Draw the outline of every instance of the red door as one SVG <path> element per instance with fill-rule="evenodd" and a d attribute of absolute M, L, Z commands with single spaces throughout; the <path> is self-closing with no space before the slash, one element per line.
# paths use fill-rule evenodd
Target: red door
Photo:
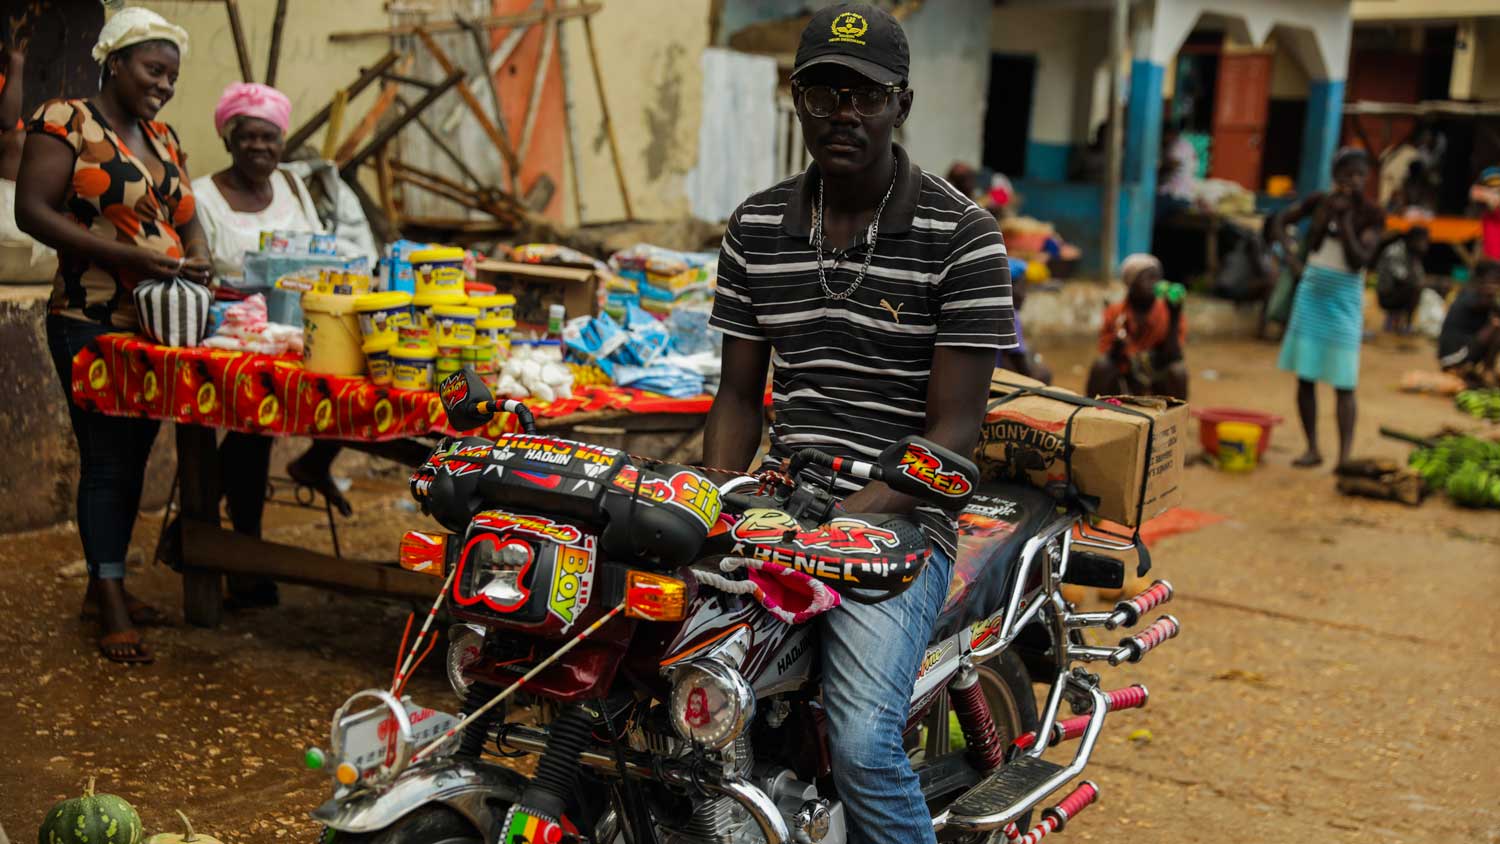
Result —
<path fill-rule="evenodd" d="M 1253 191 L 1258 190 L 1261 173 L 1262 148 L 1267 120 L 1272 62 L 1270 53 L 1221 53 L 1215 99 L 1210 176 L 1236 182 Z"/>

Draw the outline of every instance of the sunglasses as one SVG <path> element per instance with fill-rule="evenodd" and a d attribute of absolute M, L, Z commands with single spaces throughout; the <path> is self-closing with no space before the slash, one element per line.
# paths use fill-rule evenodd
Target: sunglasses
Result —
<path fill-rule="evenodd" d="M 803 86 L 799 84 L 795 88 L 800 94 L 803 106 L 811 116 L 819 118 L 829 117 L 839 109 L 845 95 L 847 95 L 856 112 L 863 117 L 874 117 L 883 113 L 888 106 L 892 96 L 905 90 L 905 86 L 895 85 L 887 86 L 871 85 L 849 88 L 837 88 L 825 85 Z"/>

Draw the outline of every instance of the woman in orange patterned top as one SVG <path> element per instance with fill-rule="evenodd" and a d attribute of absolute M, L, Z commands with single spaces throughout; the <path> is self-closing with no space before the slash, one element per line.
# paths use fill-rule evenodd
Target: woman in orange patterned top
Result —
<path fill-rule="evenodd" d="M 174 93 L 181 58 L 187 47 L 187 33 L 147 9 L 131 8 L 115 14 L 103 28 L 93 54 L 103 67 L 99 94 L 89 99 L 51 101 L 41 106 L 28 126 L 17 190 L 17 222 L 23 230 L 60 253 L 47 325 L 48 343 L 66 394 L 79 452 L 78 526 L 90 575 L 84 610 L 102 620 L 101 654 L 121 663 L 152 661 L 135 625 L 163 622 L 162 614 L 132 597 L 124 590 L 125 561 L 141 494 L 147 460 L 159 424 L 153 420 L 109 416 L 71 402 L 71 359 L 99 335 L 113 330 L 138 330 L 132 290 L 141 281 L 179 277 L 206 284 L 210 270 L 209 248 L 196 216 L 184 155 L 174 130 L 154 118 Z"/>

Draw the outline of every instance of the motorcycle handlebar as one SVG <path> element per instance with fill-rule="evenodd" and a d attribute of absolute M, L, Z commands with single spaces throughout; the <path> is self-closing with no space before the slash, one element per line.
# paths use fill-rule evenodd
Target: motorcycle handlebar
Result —
<path fill-rule="evenodd" d="M 787 475 L 795 479 L 803 469 L 809 466 L 816 466 L 828 469 L 835 474 L 839 474 L 879 481 L 884 479 L 884 474 L 879 465 L 871 462 L 832 456 L 818 449 L 804 449 L 795 453 L 788 462 Z"/>

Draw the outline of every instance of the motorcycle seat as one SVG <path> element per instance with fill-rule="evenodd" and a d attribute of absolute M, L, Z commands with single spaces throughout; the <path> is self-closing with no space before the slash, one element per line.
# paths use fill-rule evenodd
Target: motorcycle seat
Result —
<path fill-rule="evenodd" d="M 1040 531 L 1056 512 L 1057 502 L 1044 492 L 1024 485 L 990 481 L 981 485 L 958 518 L 958 556 L 954 564 L 946 599 L 932 633 L 933 643 L 948 638 L 966 626 L 987 618 L 1002 608 L 1009 595 L 1011 576 L 1027 540 Z"/>

